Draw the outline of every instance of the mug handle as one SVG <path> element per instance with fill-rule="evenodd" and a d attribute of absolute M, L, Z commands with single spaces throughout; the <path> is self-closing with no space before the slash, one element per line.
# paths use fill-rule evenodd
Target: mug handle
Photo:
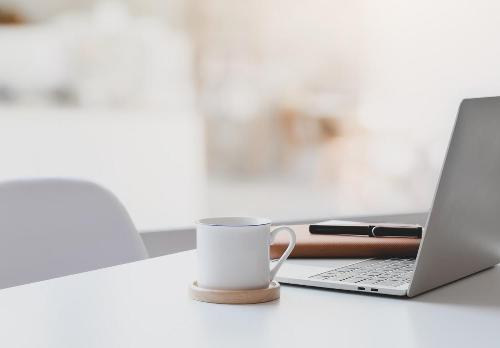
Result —
<path fill-rule="evenodd" d="M 290 241 L 288 247 L 278 261 L 270 271 L 270 279 L 273 280 L 283 263 L 288 257 L 291 253 L 296 243 L 296 234 L 292 228 L 284 226 L 280 226 L 282 227 L 278 227 L 271 231 L 271 243 L 273 242 L 277 235 L 280 231 L 287 231 L 290 236 Z"/>

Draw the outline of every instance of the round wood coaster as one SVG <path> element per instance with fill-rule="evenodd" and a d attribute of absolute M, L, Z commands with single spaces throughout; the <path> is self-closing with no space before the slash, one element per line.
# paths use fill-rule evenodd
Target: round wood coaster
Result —
<path fill-rule="evenodd" d="M 191 284 L 190 291 L 191 297 L 196 300 L 204 302 L 224 304 L 252 304 L 268 302 L 278 299 L 280 296 L 280 284 L 275 281 L 271 282 L 268 288 L 251 290 L 219 290 L 205 289 L 198 286 L 196 280 Z"/>

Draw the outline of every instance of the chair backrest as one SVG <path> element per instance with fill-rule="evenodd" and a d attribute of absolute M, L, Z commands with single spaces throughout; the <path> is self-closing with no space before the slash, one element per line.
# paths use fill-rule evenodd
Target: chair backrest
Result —
<path fill-rule="evenodd" d="M 137 232 L 126 210 L 114 195 L 96 184 L 84 181 L 64 179 L 38 179 L 15 181 L 0 183 L 0 289 L 13 286 L 135 261 L 147 258 L 147 253 L 141 238 Z"/>

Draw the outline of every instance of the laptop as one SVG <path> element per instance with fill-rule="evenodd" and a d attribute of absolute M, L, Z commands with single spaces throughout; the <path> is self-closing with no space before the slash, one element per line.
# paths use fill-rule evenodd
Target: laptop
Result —
<path fill-rule="evenodd" d="M 412 297 L 483 270 L 493 266 L 500 262 L 500 97 L 466 99 L 461 103 L 431 208 L 429 213 L 416 259 L 407 258 L 376 259 L 288 260 L 279 272 L 276 279 L 282 283 L 390 295 Z"/>

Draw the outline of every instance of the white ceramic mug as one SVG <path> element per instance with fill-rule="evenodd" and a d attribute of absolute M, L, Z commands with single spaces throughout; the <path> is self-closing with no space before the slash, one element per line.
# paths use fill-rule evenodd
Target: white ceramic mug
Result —
<path fill-rule="evenodd" d="M 294 231 L 288 227 L 277 227 L 271 231 L 271 220 L 262 218 L 242 217 L 221 217 L 198 220 L 197 227 L 198 279 L 198 286 L 209 289 L 233 290 L 250 289 L 259 289 L 268 287 L 282 264 L 290 254 L 295 246 L 296 238 Z M 287 231 L 290 236 L 290 242 L 285 252 L 274 266 L 270 269 L 270 245 L 279 231 Z"/>

